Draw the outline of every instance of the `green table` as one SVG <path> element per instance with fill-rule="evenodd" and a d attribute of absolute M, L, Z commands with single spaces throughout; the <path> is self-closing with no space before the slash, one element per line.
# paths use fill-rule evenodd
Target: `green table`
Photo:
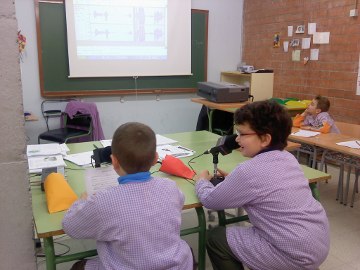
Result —
<path fill-rule="evenodd" d="M 33 215 L 36 229 L 39 238 L 44 238 L 44 247 L 46 259 L 46 266 L 48 270 L 56 269 L 56 264 L 96 255 L 96 250 L 87 251 L 69 255 L 59 256 L 55 256 L 53 237 L 64 234 L 61 224 L 65 211 L 52 214 L 48 214 L 46 203 L 45 194 L 41 191 L 39 186 L 32 186 L 31 190 Z M 194 233 L 198 233 L 199 254 L 198 255 L 198 266 L 199 270 L 205 270 L 205 254 L 206 226 L 205 215 L 202 207 L 196 195 L 193 182 L 181 178 L 170 176 L 161 172 L 157 172 L 156 175 L 170 178 L 174 180 L 185 196 L 184 209 L 190 209 L 195 208 L 198 218 L 198 226 L 181 230 L 181 235 L 186 235 Z M 205 131 L 200 131 L 196 132 L 189 132 L 164 135 L 175 140 L 176 140 L 183 146 L 195 150 L 197 155 L 214 146 L 218 138 L 218 135 Z M 66 174 L 66 178 L 73 189 L 79 196 L 85 189 L 84 174 L 84 170 L 71 163 L 67 163 Z M 219 156 L 219 164 L 222 169 L 226 171 L 231 171 L 238 163 L 246 160 L 239 151 L 235 151 L 231 154 L 226 156 Z M 328 174 L 303 166 L 304 172 L 310 183 L 313 193 L 318 196 L 316 182 L 331 178 Z M 191 164 L 195 170 L 202 170 L 206 169 L 213 171 L 212 155 L 204 155 L 194 160 Z M 93 142 L 69 144 L 70 151 L 73 153 L 88 151 L 94 148 Z M 151 171 L 158 171 L 159 165 L 152 167 Z M 183 159 L 185 165 L 192 157 L 188 157 Z M 102 147 L 99 142 L 94 142 L 98 147 Z"/>

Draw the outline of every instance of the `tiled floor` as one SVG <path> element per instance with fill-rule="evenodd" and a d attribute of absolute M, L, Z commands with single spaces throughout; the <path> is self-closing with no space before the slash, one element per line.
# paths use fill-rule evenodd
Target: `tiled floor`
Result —
<path fill-rule="evenodd" d="M 330 252 L 326 260 L 320 268 L 322 270 L 360 270 L 360 194 L 356 195 L 354 208 L 342 205 L 335 199 L 337 187 L 338 175 L 338 170 L 334 167 L 329 167 L 329 172 L 333 178 L 327 183 L 322 183 L 319 185 L 321 201 L 326 210 L 330 222 L 331 236 L 331 247 Z M 70 246 L 72 252 L 86 249 L 95 248 L 95 242 L 90 240 L 82 241 L 76 241 L 64 237 L 55 241 Z M 196 226 L 196 213 L 192 210 L 188 210 L 183 213 L 183 227 Z M 196 255 L 198 248 L 197 241 L 197 234 L 185 236 L 184 238 L 193 249 Z M 72 263 L 58 264 L 57 270 L 70 270 Z M 56 252 L 59 254 L 66 251 L 66 247 L 56 244 Z M 44 258 L 38 258 L 38 269 L 45 269 Z M 212 268 L 207 257 L 206 265 L 206 269 L 211 270 Z M 352 176 L 352 183 L 349 194 L 352 195 L 352 187 L 354 180 L 354 176 Z"/>

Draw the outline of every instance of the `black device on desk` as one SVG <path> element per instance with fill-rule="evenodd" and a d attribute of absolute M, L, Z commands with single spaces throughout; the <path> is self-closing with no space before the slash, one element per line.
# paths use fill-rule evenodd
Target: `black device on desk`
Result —
<path fill-rule="evenodd" d="M 96 147 L 93 151 L 92 159 L 93 159 L 95 164 L 95 168 L 96 168 L 101 166 L 101 163 L 111 163 L 111 156 L 112 152 L 111 150 L 111 146 L 108 146 L 104 148 L 98 148 L 94 145 Z"/>
<path fill-rule="evenodd" d="M 198 82 L 198 88 L 197 95 L 198 95 L 207 99 L 210 101 L 219 103 L 236 102 L 243 102 L 249 100 L 249 87 L 229 83 L 221 82 L 216 83 L 214 82 Z"/>

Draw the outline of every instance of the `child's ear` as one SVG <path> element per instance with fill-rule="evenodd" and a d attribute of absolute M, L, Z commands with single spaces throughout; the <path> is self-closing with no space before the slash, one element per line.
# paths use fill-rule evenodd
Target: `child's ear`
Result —
<path fill-rule="evenodd" d="M 318 109 L 315 109 L 316 114 L 317 114 L 321 113 L 321 109 L 317 108 Z"/>
<path fill-rule="evenodd" d="M 263 147 L 268 147 L 270 145 L 272 138 L 273 137 L 269 134 L 263 134 L 265 135 L 261 135 L 261 143 Z"/>
<path fill-rule="evenodd" d="M 156 151 L 155 156 L 153 162 L 152 166 L 153 164 L 154 166 L 157 162 L 159 158 L 159 156 L 157 152 Z"/>
<path fill-rule="evenodd" d="M 114 168 L 115 171 L 117 171 L 120 167 L 119 163 L 117 159 L 114 155 L 111 154 L 110 156 L 111 158 L 112 164 Z"/>

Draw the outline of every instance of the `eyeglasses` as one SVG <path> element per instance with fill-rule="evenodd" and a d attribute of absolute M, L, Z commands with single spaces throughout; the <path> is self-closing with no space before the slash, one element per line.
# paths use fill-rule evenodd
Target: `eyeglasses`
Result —
<path fill-rule="evenodd" d="M 235 130 L 236 135 L 241 137 L 241 136 L 256 135 L 258 134 L 254 132 L 252 133 L 243 133 L 239 132 L 241 131 Z"/>

